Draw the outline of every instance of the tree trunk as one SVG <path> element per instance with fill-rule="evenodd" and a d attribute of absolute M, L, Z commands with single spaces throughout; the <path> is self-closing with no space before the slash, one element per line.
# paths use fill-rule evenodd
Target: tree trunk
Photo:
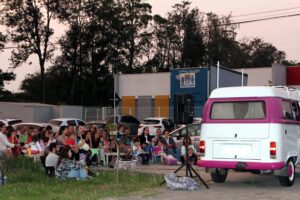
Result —
<path fill-rule="evenodd" d="M 41 96 L 42 94 L 41 98 L 42 97 L 41 99 L 42 103 L 46 103 L 46 85 L 45 74 L 45 70 L 44 66 L 45 62 L 43 61 L 40 62 L 41 78 L 41 87 L 42 91 Z"/>

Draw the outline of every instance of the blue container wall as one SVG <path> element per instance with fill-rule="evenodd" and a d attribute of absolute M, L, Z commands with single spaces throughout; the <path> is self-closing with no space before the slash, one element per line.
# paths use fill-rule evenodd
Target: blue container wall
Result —
<path fill-rule="evenodd" d="M 219 72 L 219 87 L 225 87 L 242 86 L 242 74 L 239 72 L 222 67 L 220 67 Z M 215 66 L 211 66 L 210 69 L 210 93 L 215 89 L 217 88 L 217 67 Z M 244 86 L 246 86 L 248 81 L 248 75 L 246 74 L 244 74 L 243 83 Z"/>
<path fill-rule="evenodd" d="M 208 96 L 208 69 L 206 68 L 186 68 L 182 69 L 173 69 L 170 74 L 171 76 L 171 88 L 170 111 L 170 116 L 173 120 L 174 110 L 174 95 L 177 94 L 189 94 L 193 95 L 194 101 L 194 117 L 201 117 L 203 108 Z"/>

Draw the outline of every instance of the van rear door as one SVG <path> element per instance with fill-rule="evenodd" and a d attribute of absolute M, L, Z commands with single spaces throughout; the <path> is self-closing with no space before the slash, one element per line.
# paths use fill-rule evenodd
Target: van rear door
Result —
<path fill-rule="evenodd" d="M 220 159 L 230 159 L 253 160 L 259 160 L 261 157 L 261 144 L 260 140 L 269 138 L 270 125 L 266 120 L 266 102 L 262 100 L 249 100 L 245 99 L 229 100 L 231 99 L 223 101 L 216 101 L 211 105 L 210 116 L 210 122 L 202 126 L 202 131 L 207 137 L 212 139 L 213 152 L 212 153 L 213 158 Z"/>

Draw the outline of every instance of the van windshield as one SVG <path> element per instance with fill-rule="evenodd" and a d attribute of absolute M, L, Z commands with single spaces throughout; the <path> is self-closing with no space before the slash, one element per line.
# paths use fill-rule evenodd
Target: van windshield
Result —
<path fill-rule="evenodd" d="M 264 119 L 266 115 L 265 102 L 261 101 L 236 101 L 232 102 L 217 102 L 213 103 L 211 111 L 211 119 L 218 119 L 223 120 L 221 119 L 239 120 L 248 119 L 246 120 L 253 119 Z"/>

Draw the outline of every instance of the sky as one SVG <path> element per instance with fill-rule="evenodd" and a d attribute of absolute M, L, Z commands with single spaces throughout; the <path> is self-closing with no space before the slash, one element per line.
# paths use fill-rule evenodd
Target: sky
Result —
<path fill-rule="evenodd" d="M 300 16 L 284 18 L 244 24 L 240 25 L 237 30 L 237 40 L 241 39 L 245 37 L 257 37 L 262 38 L 265 42 L 269 42 L 279 49 L 286 52 L 288 60 L 295 60 L 300 61 L 300 42 L 299 38 L 300 34 Z M 234 16 L 260 12 L 288 9 L 280 12 L 269 12 L 263 15 L 255 15 L 233 18 L 239 21 L 262 17 L 268 17 L 276 15 L 280 15 L 300 13 L 300 0 L 220 0 L 189 0 L 193 3 L 191 7 L 198 7 L 201 12 L 212 12 L 221 16 L 230 14 Z M 14 70 L 17 75 L 16 80 L 5 85 L 5 88 L 11 91 L 18 91 L 20 83 L 29 72 L 30 74 L 40 71 L 36 57 L 31 55 L 30 60 L 33 63 L 30 65 L 26 64 Z M 182 2 L 182 0 L 144 0 L 152 5 L 152 13 L 166 16 L 167 12 L 171 10 L 174 4 Z M 5 71 L 9 70 L 9 62 L 10 50 L 6 50 L 0 54 L 0 68 Z M 55 23 L 53 27 L 56 33 L 54 37 L 58 37 L 63 31 L 62 26 Z M 4 28 L 0 27 L 0 31 Z"/>

